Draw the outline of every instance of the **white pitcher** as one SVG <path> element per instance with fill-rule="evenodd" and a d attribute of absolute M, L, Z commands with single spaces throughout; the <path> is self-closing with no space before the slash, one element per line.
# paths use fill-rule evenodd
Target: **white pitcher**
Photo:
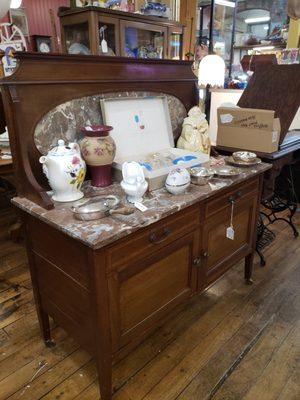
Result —
<path fill-rule="evenodd" d="M 81 199 L 84 195 L 82 191 L 80 190 L 86 174 L 86 166 L 84 161 L 81 156 L 79 145 L 76 143 L 70 143 L 66 146 L 64 140 L 58 140 L 58 145 L 51 149 L 46 156 L 42 156 L 39 160 L 43 167 L 43 173 L 47 176 L 50 186 L 53 191 L 52 199 L 59 202 L 69 202 Z"/>

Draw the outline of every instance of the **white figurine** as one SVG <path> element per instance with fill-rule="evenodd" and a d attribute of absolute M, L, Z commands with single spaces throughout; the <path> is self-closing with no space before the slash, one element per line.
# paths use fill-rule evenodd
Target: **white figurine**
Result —
<path fill-rule="evenodd" d="M 188 116 L 184 119 L 182 131 L 181 135 L 178 140 L 177 144 L 177 148 L 179 148 L 196 152 L 200 151 L 204 153 L 209 154 L 211 145 L 208 130 L 209 132 L 209 127 L 206 120 L 206 116 L 197 105 L 188 112 Z"/>
<path fill-rule="evenodd" d="M 123 179 L 121 183 L 121 188 L 126 192 L 128 202 L 132 203 L 139 202 L 143 202 L 143 196 L 147 190 L 148 184 L 146 180 L 145 180 L 143 168 L 136 162 L 132 161 L 133 162 L 124 162 L 122 166 L 122 171 Z"/>

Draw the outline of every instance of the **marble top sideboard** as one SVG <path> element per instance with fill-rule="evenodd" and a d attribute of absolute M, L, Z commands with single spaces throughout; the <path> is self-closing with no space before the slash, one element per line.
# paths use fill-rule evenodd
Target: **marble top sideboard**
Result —
<path fill-rule="evenodd" d="M 55 203 L 55 208 L 51 210 L 46 210 L 26 198 L 16 197 L 12 200 L 13 204 L 24 211 L 43 221 L 94 249 L 99 249 L 120 239 L 146 226 L 153 224 L 159 220 L 196 203 L 205 200 L 219 192 L 223 191 L 234 185 L 250 179 L 256 175 L 264 172 L 270 168 L 269 164 L 262 163 L 253 167 L 243 168 L 242 172 L 238 177 L 222 179 L 214 178 L 209 185 L 199 186 L 191 184 L 185 194 L 175 196 L 169 193 L 163 188 L 146 194 L 144 198 L 144 204 L 149 209 L 144 212 L 135 209 L 134 213 L 130 215 L 116 215 L 92 221 L 80 221 L 75 219 L 70 208 L 76 203 Z M 119 196 L 121 200 L 121 205 L 127 204 L 125 195 L 118 183 L 115 183 L 109 187 L 105 188 L 95 188 L 86 183 L 84 190 L 86 197 L 93 197 L 99 195 L 106 195 L 111 194 Z"/>

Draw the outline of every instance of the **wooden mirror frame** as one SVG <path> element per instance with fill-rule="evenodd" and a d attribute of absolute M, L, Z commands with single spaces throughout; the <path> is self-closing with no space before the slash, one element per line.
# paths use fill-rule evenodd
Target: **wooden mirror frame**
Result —
<path fill-rule="evenodd" d="M 158 60 L 146 60 L 117 57 L 54 55 L 42 55 L 31 53 L 15 53 L 18 60 L 18 67 L 13 75 L 5 78 L 0 81 L 9 134 L 19 196 L 28 198 L 48 210 L 54 207 L 53 202 L 46 192 L 47 186 L 39 161 L 40 153 L 36 147 L 34 140 L 35 129 L 42 117 L 57 106 L 73 99 L 104 93 L 134 91 L 143 91 L 165 93 L 177 97 L 183 104 L 187 110 L 199 103 L 197 79 L 191 70 L 192 62 L 186 61 Z"/>

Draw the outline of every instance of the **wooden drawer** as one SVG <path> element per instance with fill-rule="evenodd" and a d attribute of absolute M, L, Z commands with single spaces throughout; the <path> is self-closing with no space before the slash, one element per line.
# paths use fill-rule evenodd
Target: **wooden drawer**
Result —
<path fill-rule="evenodd" d="M 259 188 L 259 178 L 255 178 L 255 179 L 249 182 L 242 184 L 238 186 L 234 189 L 229 191 L 225 194 L 217 198 L 210 200 L 206 203 L 205 210 L 205 217 L 208 217 L 218 212 L 222 209 L 228 207 L 232 199 L 237 203 L 244 200 L 245 198 L 258 192 Z"/>
<path fill-rule="evenodd" d="M 108 268 L 113 269 L 117 268 L 121 269 L 131 261 L 141 256 L 145 256 L 150 253 L 156 251 L 195 229 L 199 224 L 200 213 L 199 212 L 199 206 L 192 206 L 175 215 L 166 218 L 146 228 L 142 231 L 131 236 L 130 241 L 124 240 L 119 244 L 113 246 L 107 251 L 108 261 Z"/>

